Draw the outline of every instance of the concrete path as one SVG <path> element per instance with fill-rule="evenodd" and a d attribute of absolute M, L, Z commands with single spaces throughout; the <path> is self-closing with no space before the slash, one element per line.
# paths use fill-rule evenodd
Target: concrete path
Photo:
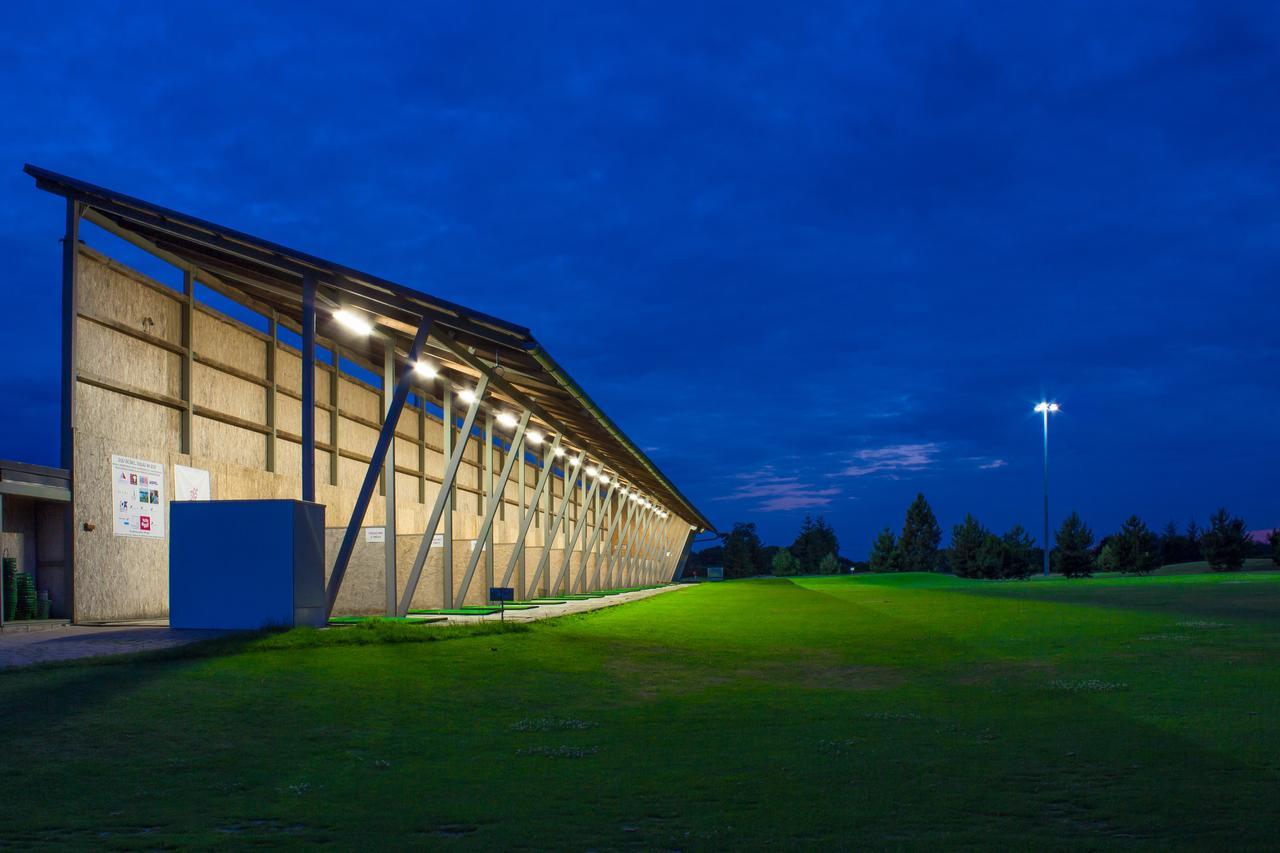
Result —
<path fill-rule="evenodd" d="M 106 627 L 68 625 L 39 631 L 6 631 L 0 635 L 0 669 L 57 661 L 149 651 L 181 645 L 216 636 L 222 632 L 210 631 L 178 631 L 163 627 L 138 626 Z"/>
<path fill-rule="evenodd" d="M 143 624 L 103 626 L 61 625 L 41 630 L 19 631 L 7 630 L 0 634 L 0 670 L 48 662 L 150 651 L 177 646 L 217 636 L 222 632 L 212 631 L 174 630 L 154 621 Z M 601 609 L 686 588 L 678 584 L 658 588 L 581 601 L 568 601 L 559 605 L 543 605 L 531 610 L 510 611 L 506 615 L 506 621 L 526 622 Z M 480 621 L 499 621 L 500 615 L 496 613 L 488 616 L 452 616 L 434 625 L 471 624 Z"/>
<path fill-rule="evenodd" d="M 601 609 L 647 598 L 687 588 L 689 584 L 673 584 L 653 589 L 619 594 L 601 598 L 578 601 L 567 601 L 563 604 L 555 605 L 540 605 L 534 609 L 507 611 L 504 620 L 511 622 L 526 622 Z M 451 616 L 442 621 L 435 623 L 441 625 L 464 624 L 473 624 L 480 621 L 499 621 L 503 614 L 495 613 L 487 616 Z"/>

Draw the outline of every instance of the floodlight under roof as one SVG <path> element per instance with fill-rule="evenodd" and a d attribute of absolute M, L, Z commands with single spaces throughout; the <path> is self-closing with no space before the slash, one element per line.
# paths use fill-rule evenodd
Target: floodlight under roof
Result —
<path fill-rule="evenodd" d="M 528 442 L 535 445 L 541 444 L 544 438 L 543 434 L 537 430 L 526 430 L 525 437 Z"/>
<path fill-rule="evenodd" d="M 464 403 L 469 405 L 476 400 L 476 396 L 474 390 L 470 389 L 462 389 L 457 392 L 458 398 Z"/>
<path fill-rule="evenodd" d="M 414 364 L 414 371 L 420 376 L 427 379 L 435 378 L 438 374 L 438 370 L 436 366 L 426 361 L 419 361 Z"/>
<path fill-rule="evenodd" d="M 502 426 L 506 428 L 513 428 L 518 424 L 518 419 L 512 414 L 508 412 L 501 412 L 496 417 L 497 422 Z"/>
<path fill-rule="evenodd" d="M 333 317 L 336 321 L 348 329 L 361 335 L 367 336 L 372 334 L 373 330 L 373 325 L 361 315 L 347 309 L 340 309 L 334 312 Z"/>

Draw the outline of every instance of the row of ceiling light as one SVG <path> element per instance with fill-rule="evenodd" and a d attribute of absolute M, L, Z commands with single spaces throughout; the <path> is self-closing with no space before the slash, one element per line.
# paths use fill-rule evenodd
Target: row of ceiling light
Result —
<path fill-rule="evenodd" d="M 333 319 L 350 331 L 363 336 L 371 336 L 374 331 L 374 325 L 360 314 L 345 308 L 334 312 Z M 638 492 L 621 485 L 618 492 L 630 501 L 655 512 L 661 519 L 666 519 L 670 513 L 659 508 Z M 419 360 L 413 364 L 416 375 L 428 380 L 438 378 L 439 368 L 427 361 Z M 502 411 L 494 416 L 498 424 L 508 429 L 514 429 L 518 423 L 518 418 L 510 412 Z M 589 465 L 583 470 L 587 477 L 598 478 L 601 485 L 608 485 L 612 478 L 595 466 Z M 454 388 L 459 401 L 470 406 L 476 399 L 475 390 L 468 388 Z M 544 434 L 536 429 L 526 429 L 525 440 L 531 445 L 540 445 L 545 439 Z M 585 450 L 567 461 L 567 467 L 577 467 L 585 456 Z M 563 446 L 555 448 L 555 457 L 560 458 L 566 456 L 566 450 Z"/>

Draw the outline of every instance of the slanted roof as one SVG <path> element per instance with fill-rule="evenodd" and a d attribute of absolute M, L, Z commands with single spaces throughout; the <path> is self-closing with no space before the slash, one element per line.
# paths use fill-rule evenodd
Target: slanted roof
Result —
<path fill-rule="evenodd" d="M 715 528 L 542 347 L 529 329 L 365 272 L 186 214 L 28 164 L 24 168 L 39 188 L 83 204 L 85 217 L 185 268 L 193 269 L 202 283 L 233 296 L 261 311 L 275 311 L 283 325 L 300 329 L 303 276 L 311 276 L 316 284 L 317 332 L 379 364 L 388 339 L 400 354 L 407 354 L 422 318 L 433 320 L 433 333 L 427 344 L 426 355 L 441 365 L 443 377 L 472 384 L 486 367 L 499 379 L 491 383 L 488 396 L 517 408 L 523 405 L 513 397 L 522 395 L 535 403 L 534 419 L 553 432 L 562 432 L 566 445 L 600 461 L 653 500 L 702 529 Z M 354 308 L 370 316 L 387 338 L 355 339 L 331 318 L 337 307 Z"/>

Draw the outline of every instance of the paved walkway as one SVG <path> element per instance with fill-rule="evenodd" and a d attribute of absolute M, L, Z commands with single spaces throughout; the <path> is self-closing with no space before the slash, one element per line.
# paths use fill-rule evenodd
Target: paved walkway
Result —
<path fill-rule="evenodd" d="M 563 604 L 555 605 L 540 605 L 534 609 L 506 611 L 504 620 L 512 622 L 526 622 L 601 609 L 683 589 L 690 585 L 673 584 L 653 589 L 619 594 L 601 598 L 578 601 L 567 601 Z M 503 618 L 500 612 L 485 616 L 451 616 L 438 624 L 473 624 L 479 621 L 498 621 Z"/>
<path fill-rule="evenodd" d="M 114 626 L 65 625 L 30 631 L 6 631 L 0 634 L 0 670 L 49 662 L 165 649 L 217 636 L 221 631 L 174 630 L 154 621 L 143 624 Z M 531 610 L 509 611 L 506 615 L 506 621 L 525 622 L 596 610 L 671 592 L 685 587 L 677 584 L 658 588 L 581 601 L 568 601 L 559 605 L 543 605 Z M 498 621 L 500 613 L 487 616 L 453 616 L 435 624 L 470 624 L 480 621 Z"/>
<path fill-rule="evenodd" d="M 0 669 L 57 661 L 157 650 L 185 644 L 216 636 L 221 632 L 207 631 L 177 631 L 166 627 L 136 626 L 102 627 L 69 625 L 40 631 L 6 631 L 0 635 Z"/>

